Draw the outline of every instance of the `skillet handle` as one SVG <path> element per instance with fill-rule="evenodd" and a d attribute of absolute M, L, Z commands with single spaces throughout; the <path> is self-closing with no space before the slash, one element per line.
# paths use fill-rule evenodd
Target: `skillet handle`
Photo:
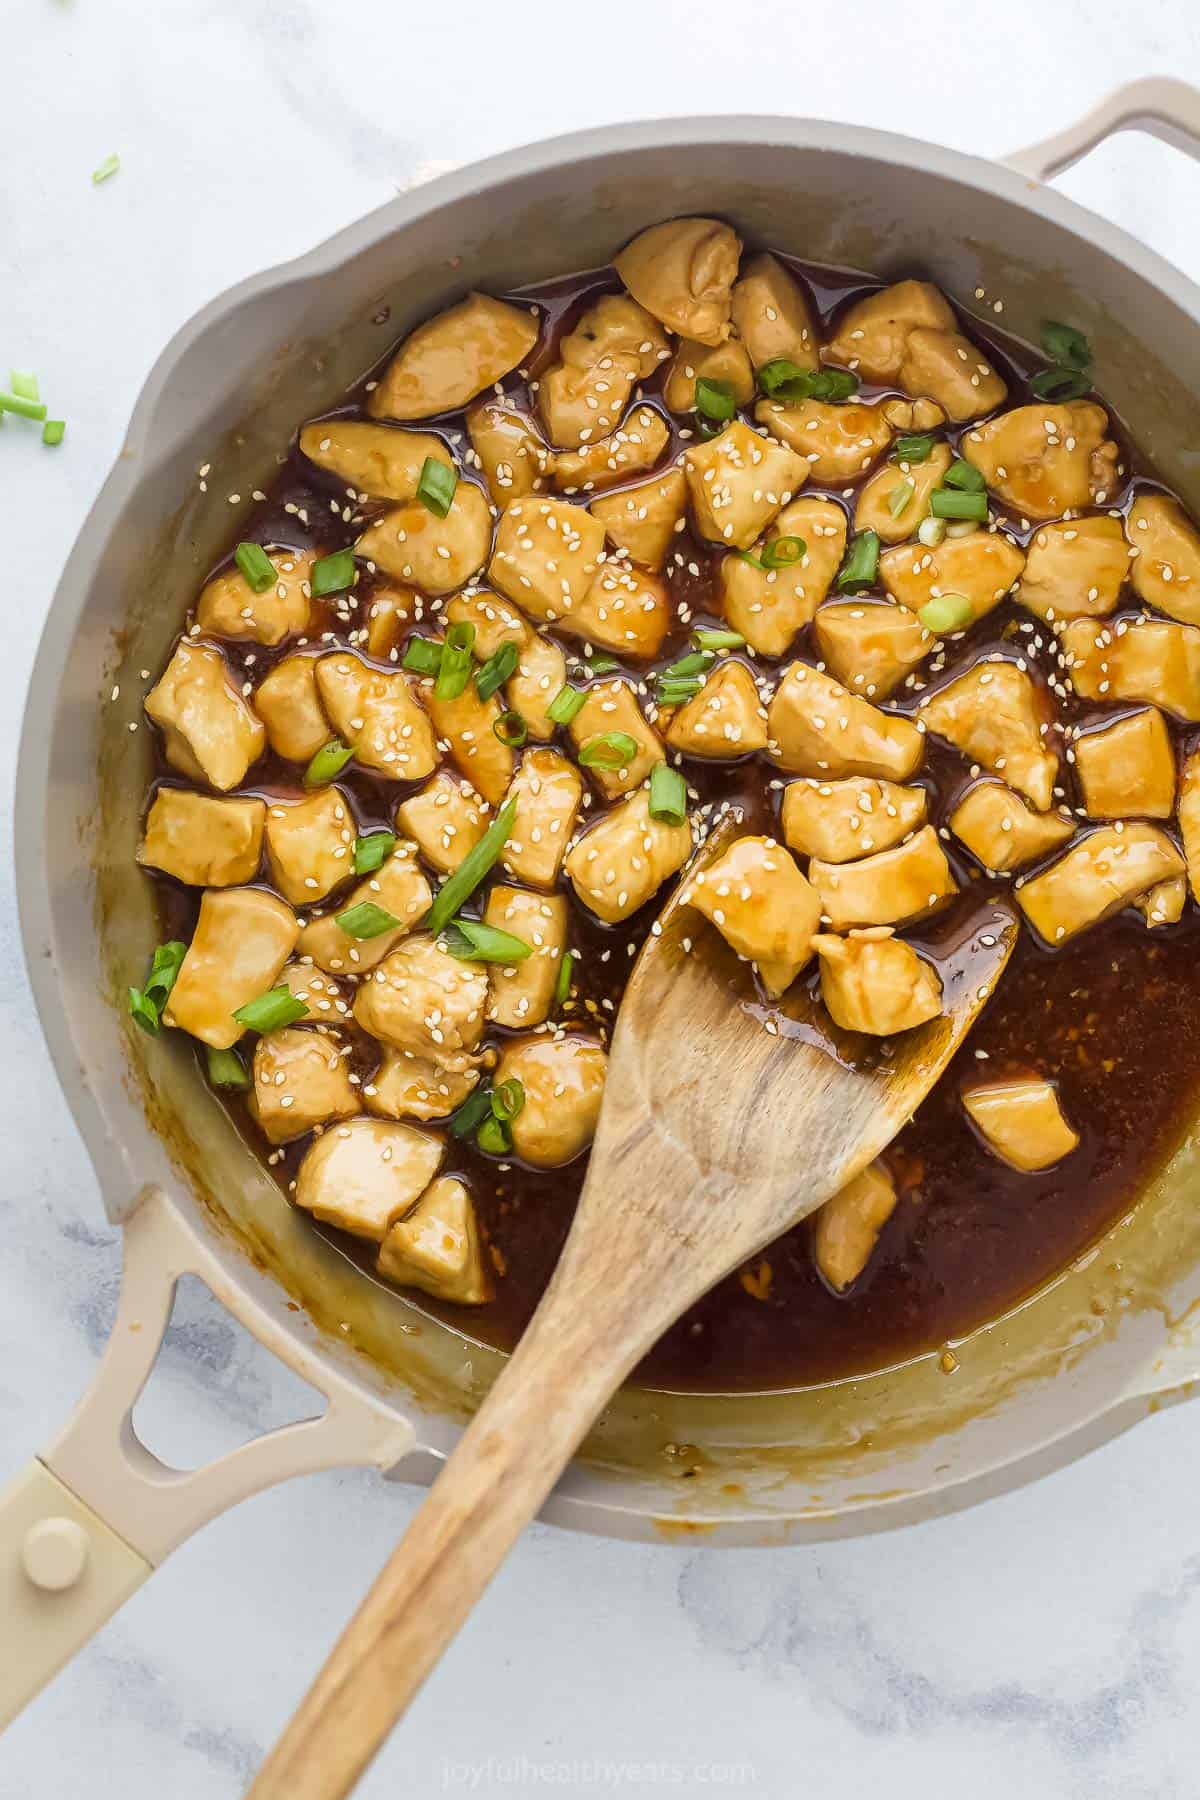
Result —
<path fill-rule="evenodd" d="M 1200 91 L 1184 81 L 1169 77 L 1146 77 L 1119 87 L 1074 125 L 1059 133 L 1003 158 L 1007 166 L 1040 182 L 1051 181 L 1115 133 L 1130 129 L 1145 131 L 1200 161 Z"/>
<path fill-rule="evenodd" d="M 0 1494 L 0 1725 L 5 1726 L 177 1546 L 201 1525 L 241 1499 L 295 1475 L 355 1464 L 391 1469 L 415 1444 L 415 1427 L 390 1407 L 297 1345 L 268 1311 L 229 1278 L 199 1229 L 159 1189 L 149 1188 L 125 1225 L 122 1292 L 114 1329 L 93 1383 L 59 1438 Z M 177 1281 L 185 1274 L 197 1274 L 241 1323 L 325 1398 L 325 1409 L 312 1418 L 272 1430 L 197 1470 L 180 1471 L 166 1465 L 139 1441 L 131 1414 L 153 1367 L 170 1318 Z"/>

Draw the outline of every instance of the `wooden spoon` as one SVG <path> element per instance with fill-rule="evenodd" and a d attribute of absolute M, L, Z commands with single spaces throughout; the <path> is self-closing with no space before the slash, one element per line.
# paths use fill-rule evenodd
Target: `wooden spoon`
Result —
<path fill-rule="evenodd" d="M 941 946 L 945 1015 L 892 1041 L 839 1033 L 800 982 L 779 1008 L 752 1000 L 749 973 L 681 894 L 668 905 L 632 972 L 612 1043 L 604 1105 L 576 1217 L 550 1285 L 515 1351 L 249 1791 L 253 1800 L 341 1800 L 353 1786 L 472 1608 L 522 1529 L 534 1517 L 607 1400 L 666 1328 L 713 1284 L 826 1201 L 886 1146 L 936 1082 L 994 988 L 1017 938 L 1017 918 L 1003 901 L 987 902 Z M 715 831 L 704 861 L 733 833 Z"/>

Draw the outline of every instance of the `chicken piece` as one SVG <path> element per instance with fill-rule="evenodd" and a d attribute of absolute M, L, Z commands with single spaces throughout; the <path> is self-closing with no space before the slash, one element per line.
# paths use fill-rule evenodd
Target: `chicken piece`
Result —
<path fill-rule="evenodd" d="M 424 600 L 413 587 L 405 585 L 388 585 L 374 587 L 366 611 L 366 633 L 365 648 L 368 655 L 379 660 L 398 660 L 400 643 L 409 624 L 424 611 Z"/>
<path fill-rule="evenodd" d="M 357 762 L 394 780 L 415 781 L 430 775 L 438 760 L 433 728 L 417 698 L 415 685 L 407 673 L 376 670 L 349 652 L 334 652 L 319 659 L 316 671 L 318 693 L 325 712 L 342 742 L 353 748 Z"/>
<path fill-rule="evenodd" d="M 1180 774 L 1178 805 L 1179 827 L 1186 859 L 1188 880 L 1192 896 L 1200 901 L 1200 749 L 1193 749 L 1184 759 Z"/>
<path fill-rule="evenodd" d="M 732 322 L 756 370 L 777 359 L 785 359 L 806 370 L 816 370 L 820 361 L 818 323 L 804 289 L 773 254 L 762 253 L 747 260 L 731 292 Z"/>
<path fill-rule="evenodd" d="M 135 859 L 143 866 L 158 869 L 189 885 L 213 888 L 245 884 L 254 878 L 260 863 L 266 806 L 260 799 L 218 799 L 183 788 L 159 786 L 149 810 Z"/>
<path fill-rule="evenodd" d="M 904 781 L 919 767 L 924 755 L 923 735 L 910 720 L 884 712 L 803 661 L 791 664 L 768 708 L 768 754 L 777 765 L 791 773 L 831 778 L 864 775 Z"/>
<path fill-rule="evenodd" d="M 1139 495 L 1130 511 L 1125 526 L 1133 556 L 1131 579 L 1138 596 L 1147 604 L 1183 623 L 1200 626 L 1200 534 L 1176 499 L 1162 494 Z"/>
<path fill-rule="evenodd" d="M 546 740 L 553 738 L 558 726 L 549 716 L 549 706 L 566 682 L 566 658 L 557 644 L 531 628 L 520 612 L 509 602 L 488 590 L 474 589 L 451 600 L 444 609 L 447 620 L 472 622 L 477 628 L 472 650 L 479 661 L 487 661 L 506 641 L 516 644 L 519 654 L 517 666 L 505 686 L 508 704 L 521 714 L 531 737 Z"/>
<path fill-rule="evenodd" d="M 303 1002 L 311 1019 L 317 1021 L 349 1020 L 351 1013 L 349 1002 L 344 995 L 349 991 L 336 979 L 329 976 L 306 961 L 296 960 L 286 964 L 276 984 Z"/>
<path fill-rule="evenodd" d="M 168 1026 L 180 1028 L 216 1049 L 231 1049 L 246 1029 L 232 1014 L 273 987 L 297 940 L 299 925 L 289 905 L 262 889 L 241 887 L 206 891 L 202 897 L 196 927 L 162 1017 Z"/>
<path fill-rule="evenodd" d="M 874 530 L 884 544 L 899 543 L 913 534 L 930 512 L 930 495 L 939 485 L 952 460 L 952 453 L 946 444 L 935 444 L 925 461 L 889 461 L 876 470 L 859 491 L 854 518 L 854 531 Z"/>
<path fill-rule="evenodd" d="M 249 1104 L 253 1116 L 270 1143 L 277 1146 L 303 1136 L 316 1127 L 351 1117 L 362 1110 L 357 1088 L 350 1082 L 350 1071 L 338 1039 L 316 1030 L 281 1028 L 259 1038 L 253 1057 L 253 1095 Z"/>
<path fill-rule="evenodd" d="M 394 1119 L 409 1118 L 424 1122 L 448 1117 L 463 1103 L 479 1082 L 479 1068 L 475 1063 L 465 1062 L 462 1068 L 449 1069 L 432 1060 L 384 1046 L 380 1067 L 361 1089 L 366 1110 L 376 1116 Z"/>
<path fill-rule="evenodd" d="M 755 417 L 772 435 L 800 455 L 810 476 L 818 482 L 839 486 L 855 481 L 872 466 L 894 437 L 883 403 L 830 403 L 813 400 L 791 402 L 763 399 L 755 407 Z"/>
<path fill-rule="evenodd" d="M 590 512 L 601 522 L 610 543 L 633 563 L 656 572 L 662 569 L 673 540 L 686 517 L 687 485 L 683 470 L 676 466 L 648 481 L 623 489 L 617 494 L 598 498 L 590 503 Z"/>
<path fill-rule="evenodd" d="M 545 748 L 525 751 L 508 796 L 518 801 L 511 833 L 500 855 L 503 866 L 518 880 L 549 889 L 557 882 L 581 803 L 583 782 L 577 769 L 555 749 Z"/>
<path fill-rule="evenodd" d="M 812 944 L 820 960 L 822 1002 L 839 1028 L 884 1037 L 914 1028 L 941 1015 L 943 985 L 936 971 L 906 942 L 895 937 L 887 927 L 843 936 L 821 933 L 815 936 Z"/>
<path fill-rule="evenodd" d="M 432 902 L 432 890 L 417 860 L 415 846 L 401 840 L 379 869 L 364 879 L 335 910 L 309 922 L 303 927 L 299 941 L 299 952 L 329 974 L 360 976 L 380 962 L 424 916 Z M 399 924 L 367 938 L 358 939 L 345 931 L 338 922 L 338 915 L 362 904 L 371 904 L 395 917 Z"/>
<path fill-rule="evenodd" d="M 781 821 L 785 841 L 793 851 L 837 864 L 893 847 L 926 821 L 927 795 L 924 789 L 863 777 L 855 777 L 827 783 L 811 779 L 790 782 L 784 790 Z"/>
<path fill-rule="evenodd" d="M 518 1157 L 534 1167 L 559 1167 L 571 1161 L 592 1142 L 602 1103 L 607 1061 L 604 1049 L 596 1039 L 582 1034 L 554 1035 L 534 1034 L 509 1040 L 504 1046 L 495 1077 L 497 1087 L 514 1078 L 522 1084 L 525 1105 L 511 1124 L 513 1147 Z"/>
<path fill-rule="evenodd" d="M 1091 401 L 1074 401 L 1061 405 L 1038 403 L 1015 408 L 965 433 L 960 453 L 984 475 L 988 488 L 1030 520 L 1054 519 L 1067 511 L 1105 502 L 1115 490 L 1118 447 L 1106 437 L 1109 422 L 1103 408 Z"/>
<path fill-rule="evenodd" d="M 918 327 L 907 334 L 898 382 L 911 395 L 933 398 L 953 422 L 962 423 L 994 411 L 1007 397 L 1007 385 L 976 345 L 958 331 Z"/>
<path fill-rule="evenodd" d="M 847 517 L 840 506 L 824 497 L 804 496 L 786 506 L 751 553 L 753 561 L 737 553 L 726 554 L 720 565 L 721 601 L 724 617 L 760 655 L 783 656 L 802 627 L 810 621 L 828 592 L 845 554 Z M 761 567 L 764 546 L 781 537 L 799 537 L 806 547 L 799 561 L 768 570 Z"/>
<path fill-rule="evenodd" d="M 565 859 L 566 872 L 579 899 L 606 923 L 617 923 L 631 916 L 656 893 L 663 883 L 683 866 L 692 851 L 692 837 L 688 824 L 672 825 L 650 817 L 648 790 L 643 787 L 601 817 L 571 848 Z"/>
<path fill-rule="evenodd" d="M 359 1117 L 323 1132 L 306 1152 L 297 1171 L 294 1198 L 297 1205 L 321 1221 L 380 1244 L 394 1222 L 407 1212 L 435 1175 L 445 1150 L 441 1138 L 408 1125 Z"/>
<path fill-rule="evenodd" d="M 559 452 L 554 461 L 554 483 L 559 490 L 568 494 L 598 492 L 653 468 L 662 455 L 670 439 L 669 427 L 654 407 L 640 405 L 628 413 L 616 431 L 579 449 Z"/>
<path fill-rule="evenodd" d="M 609 295 L 589 307 L 559 345 L 560 364 L 540 375 L 537 387 L 538 407 L 548 435 L 554 443 L 574 449 L 614 430 L 629 400 L 635 383 L 647 377 L 670 352 L 668 341 L 654 318 L 626 294 Z"/>
<path fill-rule="evenodd" d="M 597 763 L 580 762 L 602 794 L 609 799 L 617 798 L 642 785 L 655 764 L 665 760 L 662 740 L 645 719 L 633 687 L 620 678 L 591 684 L 587 689 L 584 703 L 567 728 L 578 752 L 597 737 L 614 732 L 624 733 L 633 739 L 637 749 L 632 759 L 621 768 L 609 768 Z"/>
<path fill-rule="evenodd" d="M 492 514 L 482 489 L 460 478 L 444 518 L 416 498 L 397 507 L 368 527 L 355 546 L 355 555 L 396 580 L 412 584 L 427 595 L 438 596 L 453 593 L 478 573 L 488 559 L 492 538 Z"/>
<path fill-rule="evenodd" d="M 443 1176 L 432 1182 L 411 1212 L 391 1226 L 380 1247 L 376 1265 L 378 1275 L 398 1285 L 418 1288 L 444 1301 L 464 1305 L 482 1305 L 493 1297 L 493 1286 L 484 1261 L 484 1246 L 469 1189 L 459 1177 Z"/>
<path fill-rule="evenodd" d="M 468 297 L 415 328 L 404 341 L 379 383 L 368 396 L 367 407 L 373 417 L 416 420 L 459 409 L 528 358 L 540 334 L 536 310 L 514 306 L 474 291 Z"/>
<path fill-rule="evenodd" d="M 767 714 L 749 667 L 734 658 L 725 658 L 712 669 L 699 692 L 671 714 L 665 737 L 670 747 L 685 754 L 704 759 L 731 760 L 767 747 Z"/>
<path fill-rule="evenodd" d="M 682 458 L 697 530 L 705 538 L 737 550 L 750 546 L 808 478 L 806 462 L 785 447 L 761 436 L 738 418 L 712 439 L 688 446 Z"/>
<path fill-rule="evenodd" d="M 397 810 L 396 821 L 398 829 L 414 841 L 426 861 L 440 874 L 446 875 L 456 868 L 487 830 L 489 809 L 469 783 L 444 768 L 438 771 L 424 788 L 404 801 Z"/>
<path fill-rule="evenodd" d="M 686 902 L 709 918 L 738 955 L 753 961 L 769 995 L 774 999 L 786 991 L 812 956 L 814 937 L 819 928 L 821 908 L 818 898 L 787 849 L 769 837 L 747 836 L 736 839 L 725 852 L 693 876 L 686 887 Z"/>
<path fill-rule="evenodd" d="M 653 225 L 640 233 L 614 257 L 615 269 L 634 298 L 671 331 L 709 346 L 720 345 L 730 334 L 731 290 L 737 275 L 742 242 L 728 225 L 709 218 L 681 218 Z"/>
<path fill-rule="evenodd" d="M 311 461 L 349 485 L 360 495 L 400 502 L 414 499 L 425 462 L 431 460 L 455 470 L 454 458 L 442 439 L 432 434 L 402 430 L 388 425 L 337 417 L 304 426 L 299 435 L 299 449 Z"/>
<path fill-rule="evenodd" d="M 898 1194 L 885 1164 L 873 1162 L 818 1210 L 815 1216 L 814 1256 L 819 1273 L 836 1292 L 842 1293 L 858 1278 L 868 1263 L 884 1227 L 896 1207 Z"/>
<path fill-rule="evenodd" d="M 565 895 L 547 895 L 497 882 L 491 889 L 483 916 L 485 922 L 518 938 L 531 947 L 531 955 L 510 965 L 492 964 L 488 1017 L 494 1024 L 510 1028 L 529 1028 L 542 1024 L 550 1015 L 560 963 L 567 939 L 568 909 Z"/>
<path fill-rule="evenodd" d="M 962 537 L 948 538 L 934 549 L 919 543 L 895 545 L 882 553 L 879 566 L 882 583 L 893 599 L 917 614 L 932 599 L 959 595 L 970 604 L 971 616 L 960 629 L 986 615 L 1007 595 L 1025 568 L 1025 556 L 1018 546 L 1002 532 L 980 529 Z"/>
<path fill-rule="evenodd" d="M 1148 928 L 1177 923 L 1182 914 L 1188 896 L 1188 882 L 1184 877 L 1178 876 L 1164 881 L 1133 900 L 1134 907 L 1142 913 Z"/>
<path fill-rule="evenodd" d="M 1057 754 L 1046 746 L 1043 699 L 1031 675 L 1011 662 L 984 659 L 921 702 L 921 716 L 927 728 L 949 742 L 971 761 L 1002 777 L 1006 784 L 1027 796 L 1040 813 L 1050 810 L 1059 763 Z"/>
<path fill-rule="evenodd" d="M 1064 1117 L 1055 1084 L 1048 1080 L 1030 1077 L 1004 1080 L 975 1087 L 962 1093 L 963 1106 L 985 1142 L 999 1158 L 1023 1173 L 1047 1169 L 1071 1153 L 1079 1145 L 1079 1136 Z"/>
<path fill-rule="evenodd" d="M 474 1065 L 474 1055 L 485 1026 L 489 984 L 487 966 L 455 959 L 430 933 L 418 932 L 406 937 L 358 986 L 353 1010 L 356 1023 L 387 1046 L 422 1057 L 454 1071 Z"/>
<path fill-rule="evenodd" d="M 908 337 L 915 328 L 954 333 L 958 324 L 949 303 L 934 285 L 909 279 L 882 289 L 853 303 L 841 317 L 834 335 L 823 351 L 824 362 L 853 369 L 865 380 L 882 385 L 898 382 Z"/>
<path fill-rule="evenodd" d="M 354 817 L 342 789 L 332 785 L 320 789 L 301 800 L 273 800 L 268 807 L 265 832 L 268 859 L 274 882 L 293 906 L 310 906 L 347 880 L 353 871 L 353 846 L 356 833 Z"/>
<path fill-rule="evenodd" d="M 542 441 L 530 419 L 514 408 L 498 401 L 480 399 L 467 413 L 466 424 L 478 466 L 483 472 L 490 498 L 497 507 L 502 507 L 510 500 L 524 498 L 545 488 L 553 460 L 552 454 Z"/>
<path fill-rule="evenodd" d="M 196 621 L 201 631 L 232 640 L 248 640 L 273 647 L 289 636 L 303 634 L 309 627 L 311 615 L 310 584 L 313 554 L 277 548 L 268 556 L 276 571 L 276 581 L 260 593 L 253 588 L 235 564 L 213 578 L 204 587 L 196 604 Z"/>
<path fill-rule="evenodd" d="M 625 658 L 649 658 L 658 653 L 673 617 L 668 587 L 660 577 L 610 558 L 600 568 L 581 603 L 559 620 L 559 629 L 590 644 L 617 651 Z"/>
<path fill-rule="evenodd" d="M 322 708 L 316 682 L 316 658 L 301 652 L 284 658 L 273 667 L 254 692 L 254 707 L 266 729 L 267 741 L 274 752 L 286 760 L 307 764 L 332 735 L 331 728 Z"/>
<path fill-rule="evenodd" d="M 1086 730 L 1076 737 L 1072 750 L 1088 816 L 1095 819 L 1117 819 L 1137 816 L 1167 819 L 1174 812 L 1176 781 L 1175 759 L 1169 733 L 1162 715 L 1153 707 L 1141 709 L 1098 729 Z"/>
<path fill-rule="evenodd" d="M 146 715 L 162 730 L 166 759 L 180 773 L 224 792 L 239 785 L 250 767 L 263 752 L 266 736 L 262 723 L 233 684 L 223 657 L 214 647 L 180 640 L 161 678 L 144 699 Z"/>
<path fill-rule="evenodd" d="M 1160 620 L 1121 620 L 1114 628 L 1094 620 L 1080 619 L 1069 622 L 1059 634 L 1074 690 L 1083 698 L 1108 701 L 1145 701 L 1189 722 L 1200 722 L 1200 629 Z"/>
<path fill-rule="evenodd" d="M 554 498 L 511 501 L 500 516 L 488 572 L 489 581 L 536 623 L 560 621 L 582 603 L 603 562 L 605 529 L 587 510 Z"/>
<path fill-rule="evenodd" d="M 505 710 L 497 693 L 481 701 L 473 681 L 469 681 L 461 694 L 453 698 L 438 698 L 434 683 L 428 684 L 426 702 L 440 744 L 447 746 L 450 755 L 474 788 L 493 806 L 499 805 L 508 791 L 515 765 L 513 749 L 497 736 L 495 729 Z"/>
<path fill-rule="evenodd" d="M 674 413 L 688 413 L 696 408 L 696 384 L 701 379 L 720 384 L 729 389 L 737 406 L 748 406 L 756 394 L 754 371 L 745 347 L 738 339 L 731 337 L 713 348 L 688 339 L 682 340 L 667 370 L 663 396 L 666 406 Z"/>
<path fill-rule="evenodd" d="M 927 915 L 959 891 L 934 828 L 927 824 L 900 845 L 851 862 L 831 863 L 812 857 L 808 877 L 819 895 L 822 913 L 838 933 L 856 927 L 901 924 Z"/>
<path fill-rule="evenodd" d="M 1055 946 L 1103 920 L 1152 887 L 1185 873 L 1185 863 L 1169 837 L 1158 827 L 1140 823 L 1119 823 L 1098 828 L 1081 839 L 1048 869 L 1018 885 L 1016 897 L 1030 924 L 1048 945 Z"/>
<path fill-rule="evenodd" d="M 1130 555 L 1120 520 L 1107 516 L 1089 516 L 1045 524 L 1035 533 L 1027 549 L 1025 565 L 1015 597 L 1028 610 L 1050 624 L 1078 617 L 1107 615 L 1114 610 L 1130 565 Z"/>
<path fill-rule="evenodd" d="M 911 399 L 894 398 L 884 401 L 884 415 L 894 431 L 899 434 L 937 432 L 946 422 L 946 416 L 942 408 L 934 401 L 926 397 Z"/>
<path fill-rule="evenodd" d="M 991 874 L 1013 872 L 1064 844 L 1074 833 L 1074 821 L 1063 811 L 1035 813 L 1024 799 L 1001 782 L 984 779 L 971 787 L 949 818 L 950 829 Z"/>
<path fill-rule="evenodd" d="M 858 599 L 832 602 L 820 608 L 814 619 L 815 638 L 820 655 L 827 668 L 848 688 L 871 699 L 885 699 L 932 650 L 936 639 L 905 606 L 887 602 Z"/>

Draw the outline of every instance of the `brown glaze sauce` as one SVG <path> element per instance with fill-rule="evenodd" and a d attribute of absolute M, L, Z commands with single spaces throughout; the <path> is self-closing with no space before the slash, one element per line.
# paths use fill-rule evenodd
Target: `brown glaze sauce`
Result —
<path fill-rule="evenodd" d="M 876 1369 L 957 1338 L 1033 1291 L 1079 1253 L 1127 1207 L 1182 1137 L 1200 1078 L 1200 917 L 1190 908 L 1178 925 L 1151 931 L 1130 911 L 1051 953 L 1024 928 L 1009 969 L 966 1045 L 916 1117 L 886 1152 L 901 1198 L 865 1271 L 845 1296 L 833 1295 L 815 1270 L 809 1223 L 798 1227 L 700 1301 L 662 1339 L 637 1371 L 641 1382 L 685 1390 L 768 1389 L 826 1381 Z M 417 1305 L 486 1343 L 510 1349 L 535 1308 L 567 1234 L 587 1160 L 546 1172 L 494 1159 L 450 1138 L 446 1172 L 461 1172 L 470 1186 L 496 1269 L 496 1298 L 481 1308 L 452 1307 L 412 1293 Z M 960 1103 L 961 1088 L 980 1079 L 1031 1070 L 1055 1080 L 1081 1144 L 1063 1165 L 1038 1174 L 1016 1173 L 983 1148 Z M 347 518 L 345 488 L 301 456 L 294 441 L 278 475 L 239 536 L 326 552 L 352 543 L 387 504 L 363 503 Z M 572 900 L 570 946 L 579 953 L 576 986 L 565 1017 L 608 1035 L 632 961 L 666 896 L 667 889 L 631 920 L 605 927 Z M 1053 634 L 1007 600 L 919 675 L 931 687 L 963 671 L 985 650 L 1023 657 L 1044 678 L 1055 666 Z M 778 770 L 754 756 L 737 763 L 683 762 L 687 779 L 705 801 L 736 800 L 751 830 L 769 828 L 779 803 Z M 681 654 L 696 623 L 720 624 L 713 549 L 683 533 L 683 565 L 665 569 L 680 618 L 655 667 Z M 558 338 L 600 294 L 620 287 L 612 269 L 503 297 L 538 305 L 544 326 L 529 374 L 553 363 Z M 904 934 L 936 961 L 939 943 L 980 898 L 1012 885 L 983 876 L 956 840 L 941 840 L 964 893 L 938 921 Z M 419 785 L 385 781 L 351 764 L 338 779 L 362 830 L 391 825 L 397 804 Z M 1027 377 L 1041 363 L 1024 345 L 971 316 L 964 323 L 1009 383 L 1008 407 L 1031 399 Z M 940 827 L 970 781 L 964 761 L 932 741 L 917 781 L 929 788 L 931 822 Z M 781 258 L 809 287 L 824 319 L 880 283 L 868 276 Z M 309 641 L 323 652 L 366 619 L 373 585 L 365 576 L 344 611 L 328 601 Z M 165 935 L 188 938 L 194 925 L 200 893 L 156 874 Z M 301 794 L 299 769 L 267 755 L 241 790 L 269 797 Z M 275 649 L 221 642 L 232 669 L 256 684 L 275 660 L 297 649 L 294 640 Z M 1115 419 L 1126 483 L 1108 506 L 1127 507 L 1138 490 L 1162 485 L 1142 467 Z M 739 651 L 758 673 L 776 674 L 798 655 L 816 661 L 809 627 L 778 664 Z M 462 414 L 421 422 L 461 451 L 469 447 Z M 340 1019 L 364 1076 L 377 1061 L 372 1041 Z M 287 1146 L 272 1171 L 285 1190 L 310 1140 Z M 227 1101 L 236 1124 L 261 1156 L 268 1149 L 239 1098 Z M 1059 698 L 1053 706 L 1063 723 L 1084 724 L 1100 710 Z M 329 1237 L 373 1279 L 370 1250 L 331 1230 Z M 356 415 L 376 369 L 329 416 Z M 515 374 L 503 384 L 505 396 L 532 411 L 526 382 Z M 584 680 L 578 644 L 563 639 L 573 682 Z M 853 509 L 852 492 L 808 483 L 804 494 L 826 493 Z M 887 709 L 914 711 L 918 695 L 902 686 Z M 1078 805 L 1071 765 L 1063 763 L 1066 804 Z M 681 422 L 664 413 L 672 427 L 671 461 L 682 447 Z M 1024 544 L 1035 530 L 1009 518 L 1005 527 Z M 1181 754 L 1198 734 L 1171 726 Z M 652 403 L 663 382 L 659 373 L 642 390 Z M 159 780 L 181 779 L 162 761 Z M 650 670 L 631 664 L 628 673 L 643 681 Z"/>

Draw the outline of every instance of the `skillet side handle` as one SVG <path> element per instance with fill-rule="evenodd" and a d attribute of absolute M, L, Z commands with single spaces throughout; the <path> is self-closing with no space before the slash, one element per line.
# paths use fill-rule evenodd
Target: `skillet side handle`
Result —
<path fill-rule="evenodd" d="M 171 1552 L 200 1526 L 238 1501 L 293 1476 L 333 1467 L 368 1464 L 388 1471 L 415 1446 L 413 1423 L 304 1348 L 245 1287 L 233 1281 L 198 1228 L 160 1189 L 145 1191 L 125 1227 L 125 1255 L 119 1313 L 95 1379 L 59 1438 L 0 1494 L 0 1730 L 17 1714 Z M 153 1367 L 170 1318 L 177 1281 L 185 1274 L 198 1274 L 218 1300 L 271 1351 L 325 1397 L 317 1416 L 267 1432 L 199 1469 L 179 1470 L 168 1467 L 137 1438 L 131 1413 Z"/>
<path fill-rule="evenodd" d="M 1117 88 L 1079 121 L 1058 134 L 1007 156 L 1002 160 L 1009 167 L 1039 182 L 1051 181 L 1117 132 L 1132 129 L 1145 131 L 1200 161 L 1200 91 L 1184 81 L 1169 77 L 1146 77 Z"/>

